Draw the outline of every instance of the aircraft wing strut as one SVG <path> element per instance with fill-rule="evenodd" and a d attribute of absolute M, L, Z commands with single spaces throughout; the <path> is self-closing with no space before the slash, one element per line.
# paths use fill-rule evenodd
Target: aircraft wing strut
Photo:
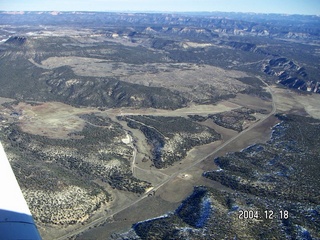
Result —
<path fill-rule="evenodd" d="M 0 239 L 41 239 L 40 235 L 35 224 L 32 216 L 20 188 L 9 162 L 5 152 L 1 143 L 0 144 Z"/>

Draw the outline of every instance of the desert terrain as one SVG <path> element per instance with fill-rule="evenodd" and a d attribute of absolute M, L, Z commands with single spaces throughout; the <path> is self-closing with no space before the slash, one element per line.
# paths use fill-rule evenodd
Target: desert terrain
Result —
<path fill-rule="evenodd" d="M 317 173 L 319 169 L 318 135 L 319 131 L 319 39 L 312 29 L 318 29 L 317 20 L 306 17 L 296 20 L 289 16 L 276 15 L 253 18 L 245 15 L 239 20 L 210 16 L 177 16 L 170 14 L 131 14 L 102 13 L 86 14 L 62 13 L 54 17 L 49 13 L 27 13 L 16 16 L 2 12 L 3 29 L 0 33 L 0 68 L 2 73 L 0 79 L 0 138 L 41 235 L 43 239 L 164 239 L 166 235 L 172 239 L 220 239 L 224 238 L 257 239 L 261 231 L 272 239 L 276 235 L 296 239 L 306 234 L 315 238 L 319 237 L 319 199 L 315 190 L 320 182 Z M 263 213 L 267 210 L 287 215 L 267 220 Z M 284 21 L 298 21 L 289 30 L 276 19 Z M 239 219 L 241 211 L 254 211 L 254 216 Z M 37 25 L 38 18 L 42 19 L 43 25 Z M 73 19 L 73 24 L 68 24 L 67 19 Z"/>

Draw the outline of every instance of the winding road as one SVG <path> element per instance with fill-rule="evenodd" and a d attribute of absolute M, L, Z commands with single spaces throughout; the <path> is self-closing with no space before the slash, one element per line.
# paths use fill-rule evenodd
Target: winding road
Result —
<path fill-rule="evenodd" d="M 270 87 L 260 76 L 255 76 L 262 82 L 263 82 L 266 87 L 272 98 L 272 111 L 258 121 L 253 124 L 249 127 L 230 139 L 225 142 L 211 152 L 209 154 L 194 162 L 190 165 L 176 172 L 169 176 L 161 183 L 153 187 L 153 191 L 156 191 L 162 187 L 182 173 L 189 170 L 209 157 L 222 149 L 236 140 L 249 131 L 256 127 L 260 125 L 265 121 L 276 113 L 275 97 Z M 101 224 L 110 218 L 124 210 L 140 202 L 144 199 L 148 197 L 148 193 L 145 193 L 138 199 L 116 210 L 109 214 L 94 220 L 86 225 L 82 226 L 78 229 L 62 236 L 57 239 L 59 240 L 68 239 L 81 233 L 97 225 Z M 136 147 L 132 143 L 134 150 L 132 168 L 133 174 L 134 172 L 136 155 L 137 151 Z"/>

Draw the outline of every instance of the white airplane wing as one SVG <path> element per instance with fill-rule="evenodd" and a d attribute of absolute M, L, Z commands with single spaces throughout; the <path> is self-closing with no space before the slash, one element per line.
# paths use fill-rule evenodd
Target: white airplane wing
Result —
<path fill-rule="evenodd" d="M 23 196 L 20 188 L 8 160 L 2 145 L 0 142 L 0 239 L 6 240 L 9 239 L 41 239 L 40 235 L 35 224 L 27 204 Z"/>

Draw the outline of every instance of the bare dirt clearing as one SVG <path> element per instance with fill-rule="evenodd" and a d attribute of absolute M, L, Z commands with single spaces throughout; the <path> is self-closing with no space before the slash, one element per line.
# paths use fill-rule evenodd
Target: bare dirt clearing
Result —
<path fill-rule="evenodd" d="M 77 115 L 95 112 L 95 110 L 88 108 L 76 108 L 66 104 L 55 102 L 42 103 L 38 105 L 33 105 L 21 102 L 18 105 L 14 106 L 15 111 L 20 114 L 19 120 L 19 124 L 22 130 L 28 133 L 44 136 L 51 138 L 64 139 L 71 138 L 68 134 L 73 133 L 71 132 L 81 131 L 85 125 L 85 121 Z"/>
<path fill-rule="evenodd" d="M 204 48 L 212 46 L 218 46 L 212 43 L 203 43 L 191 42 L 189 41 L 187 42 L 182 43 L 182 47 L 185 48 Z"/>
<path fill-rule="evenodd" d="M 4 103 L 9 102 L 16 101 L 13 99 L 0 97 L 0 105 Z"/>
<path fill-rule="evenodd" d="M 257 97 L 239 93 L 235 98 L 229 100 L 229 102 L 236 104 L 239 104 L 245 107 L 256 110 L 260 110 L 263 109 L 269 112 L 272 110 L 272 106 L 270 101 L 262 100 L 262 99 Z"/>
<path fill-rule="evenodd" d="M 276 96 L 275 101 L 277 106 L 277 110 L 278 110 L 282 112 L 295 111 L 303 110 L 311 116 L 315 118 L 320 119 L 320 108 L 319 104 L 320 102 L 320 95 L 318 94 L 314 94 L 310 95 L 300 94 L 291 90 L 277 87 L 275 86 L 271 86 L 273 91 Z"/>
<path fill-rule="evenodd" d="M 170 89 L 188 93 L 192 95 L 198 93 L 202 85 L 209 85 L 214 86 L 215 89 L 223 91 L 233 92 L 240 89 L 245 89 L 245 84 L 237 80 L 237 78 L 248 77 L 246 73 L 238 71 L 227 71 L 221 68 L 207 65 L 181 64 L 179 65 L 163 64 L 162 69 L 160 68 L 155 72 L 145 72 L 137 74 L 132 74 L 121 79 L 124 81 L 151 86 L 157 86 L 170 87 Z"/>
<path fill-rule="evenodd" d="M 176 203 L 180 202 L 187 196 L 192 193 L 193 189 L 194 186 L 192 182 L 177 177 L 168 184 L 163 187 L 164 188 L 159 189 L 157 194 L 159 194 L 159 195 L 162 199 L 171 203 Z"/>

